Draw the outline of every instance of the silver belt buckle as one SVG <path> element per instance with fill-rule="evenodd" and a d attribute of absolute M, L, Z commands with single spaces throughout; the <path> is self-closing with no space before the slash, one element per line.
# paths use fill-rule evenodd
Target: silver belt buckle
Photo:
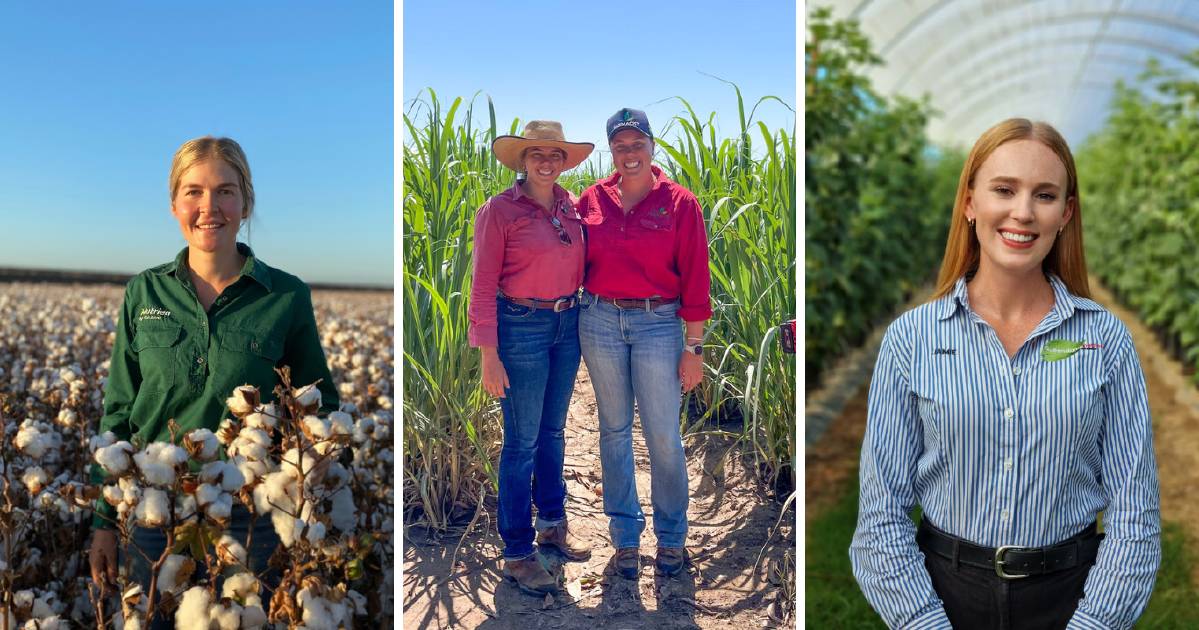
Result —
<path fill-rule="evenodd" d="M 1005 571 L 1003 567 L 1005 563 L 1002 556 L 1009 550 L 1014 550 L 1024 549 L 1023 547 L 1011 545 L 1005 545 L 997 548 L 995 553 L 994 560 L 995 571 L 998 576 L 1004 579 L 1015 579 L 1029 577 L 1030 574 L 1010 574 Z"/>
<path fill-rule="evenodd" d="M 559 313 L 565 310 L 568 310 L 574 305 L 570 303 L 574 298 L 560 298 L 554 302 L 553 313 Z M 566 304 L 566 307 L 561 305 Z"/>

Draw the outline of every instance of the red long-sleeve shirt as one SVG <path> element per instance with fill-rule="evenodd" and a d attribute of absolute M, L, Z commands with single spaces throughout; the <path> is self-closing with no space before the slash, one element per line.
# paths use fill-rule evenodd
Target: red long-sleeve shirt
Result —
<path fill-rule="evenodd" d="M 626 215 L 621 206 L 618 190 L 619 174 L 602 179 L 582 193 L 577 202 L 578 212 L 587 228 L 585 289 L 594 294 L 611 298 L 681 298 L 678 316 L 685 321 L 703 321 L 711 318 L 710 279 L 706 232 L 702 210 L 696 198 L 690 191 L 666 177 L 659 167 L 651 166 L 655 182 L 648 195 Z"/>
<path fill-rule="evenodd" d="M 569 246 L 563 245 L 556 230 L 537 201 L 524 194 L 518 184 L 492 197 L 476 212 L 471 299 L 468 309 L 468 342 L 473 347 L 498 345 L 496 301 L 497 290 L 515 298 L 553 299 L 574 294 L 582 283 L 584 262 L 583 234 L 573 195 L 563 188 L 554 184 L 555 213 L 572 242 Z"/>

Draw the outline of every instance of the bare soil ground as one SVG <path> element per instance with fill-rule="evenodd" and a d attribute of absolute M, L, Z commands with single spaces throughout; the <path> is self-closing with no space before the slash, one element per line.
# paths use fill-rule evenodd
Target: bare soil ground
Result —
<path fill-rule="evenodd" d="M 1163 520 L 1180 524 L 1192 543 L 1199 543 L 1199 502 L 1194 500 L 1196 487 L 1199 483 L 1199 394 L 1185 369 L 1164 350 L 1154 334 L 1131 312 L 1117 304 L 1112 296 L 1092 277 L 1091 286 L 1096 300 L 1120 318 L 1129 328 L 1145 374 L 1153 427 L 1161 497 L 1161 516 Z M 856 475 L 866 419 L 867 382 L 847 404 L 819 442 L 806 450 L 806 521 L 810 520 L 838 499 L 846 486 L 847 480 Z M 1199 584 L 1199 563 L 1192 568 L 1192 582 Z"/>
<path fill-rule="evenodd" d="M 596 403 L 586 369 L 581 367 L 567 420 L 565 470 L 568 496 L 567 509 L 571 530 L 594 549 L 590 561 L 566 564 L 552 551 L 545 555 L 552 569 L 561 575 L 561 593 L 543 599 L 524 594 L 502 577 L 502 543 L 496 531 L 493 506 L 462 539 L 421 540 L 411 531 L 403 549 L 403 626 L 409 628 L 485 628 L 491 630 L 634 628 L 689 629 L 792 627 L 793 618 L 781 619 L 794 595 L 794 570 L 789 571 L 792 582 L 784 588 L 778 577 L 782 563 L 795 561 L 794 508 L 789 508 L 778 528 L 782 505 L 771 499 L 738 454 L 739 450 L 728 437 L 706 433 L 685 438 L 691 494 L 688 541 L 691 561 L 686 571 L 670 579 L 656 573 L 652 565 L 657 542 L 653 536 L 649 461 L 638 419 L 633 433 L 638 489 L 648 524 L 642 538 L 642 569 L 637 582 L 614 575 L 607 518 L 603 514 Z"/>

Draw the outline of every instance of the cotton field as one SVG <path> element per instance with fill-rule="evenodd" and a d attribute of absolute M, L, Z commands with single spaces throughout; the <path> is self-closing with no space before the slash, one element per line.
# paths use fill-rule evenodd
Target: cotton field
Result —
<path fill-rule="evenodd" d="M 322 415 L 319 392 L 308 383 L 282 383 L 275 403 L 261 404 L 265 393 L 247 386 L 228 393 L 228 417 L 214 420 L 213 427 L 177 435 L 174 444 L 156 443 L 142 448 L 97 430 L 122 287 L 0 283 L 0 417 L 4 435 L 0 454 L 0 629 L 84 627 L 147 628 L 150 611 L 165 613 L 180 628 L 372 628 L 392 625 L 394 501 L 393 478 L 393 307 L 390 293 L 317 291 L 312 294 L 322 342 L 342 405 L 340 410 Z M 115 508 L 123 538 L 136 526 L 162 529 L 171 553 L 152 559 L 158 567 L 147 589 L 123 572 L 106 598 L 91 580 L 87 555 L 93 504 L 97 499 Z M 235 505 L 269 521 L 282 543 L 270 562 L 279 575 L 269 583 L 244 569 L 247 543 L 225 531 Z M 94 462 L 104 471 L 105 482 L 91 485 L 88 471 Z"/>

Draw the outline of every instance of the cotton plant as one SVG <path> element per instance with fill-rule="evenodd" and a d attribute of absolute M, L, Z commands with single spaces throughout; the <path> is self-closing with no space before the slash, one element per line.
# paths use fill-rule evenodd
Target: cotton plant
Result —
<path fill-rule="evenodd" d="M 292 544 L 278 557 L 285 562 L 300 553 L 319 560 L 324 591 L 312 584 L 301 598 L 318 618 L 347 598 L 379 620 L 391 618 L 391 525 L 390 398 L 393 394 L 393 318 L 389 295 L 337 294 L 335 299 L 314 293 L 318 330 L 350 427 L 348 442 L 322 442 L 326 424 L 301 420 L 310 415 L 327 422 L 329 436 L 345 435 L 345 418 L 307 410 L 296 414 L 278 402 L 229 419 L 238 428 L 223 442 L 219 430 L 173 433 L 172 444 L 186 451 L 187 465 L 177 465 L 179 452 L 159 446 L 151 450 L 122 436 L 97 434 L 123 293 L 118 286 L 70 286 L 0 283 L 0 410 L 0 629 L 31 627 L 85 627 L 144 628 L 152 595 L 157 609 L 176 611 L 188 590 L 201 586 L 222 611 L 211 627 L 227 625 L 238 605 L 241 627 L 256 627 L 256 612 L 266 616 L 268 589 L 237 593 L 228 606 L 222 583 L 212 584 L 211 574 L 219 567 L 230 573 L 244 572 L 246 541 L 233 539 L 222 522 L 226 507 L 255 503 L 254 490 L 269 474 L 281 471 L 283 423 L 305 423 L 311 436 L 295 452 L 329 460 L 321 480 L 308 470 L 304 484 L 274 482 L 301 502 L 300 518 L 291 519 Z M 101 600 L 88 570 L 87 541 L 91 533 L 91 508 L 97 500 L 112 506 L 119 538 L 122 527 L 164 522 L 176 541 L 167 556 L 192 557 L 196 566 L 189 575 L 177 559 L 163 559 L 152 591 L 130 583 L 125 571 L 112 597 Z M 299 614 L 261 627 L 304 624 L 304 608 L 296 599 L 303 587 L 299 581 L 286 592 Z M 88 468 L 103 460 L 110 477 L 101 485 L 92 484 Z M 52 607 L 15 605 L 14 595 L 32 590 L 34 602 L 59 602 Z M 242 475 L 242 487 L 235 490 L 234 467 Z M 271 513 L 250 509 L 257 518 L 274 519 Z M 203 467 L 216 460 L 229 466 Z"/>

